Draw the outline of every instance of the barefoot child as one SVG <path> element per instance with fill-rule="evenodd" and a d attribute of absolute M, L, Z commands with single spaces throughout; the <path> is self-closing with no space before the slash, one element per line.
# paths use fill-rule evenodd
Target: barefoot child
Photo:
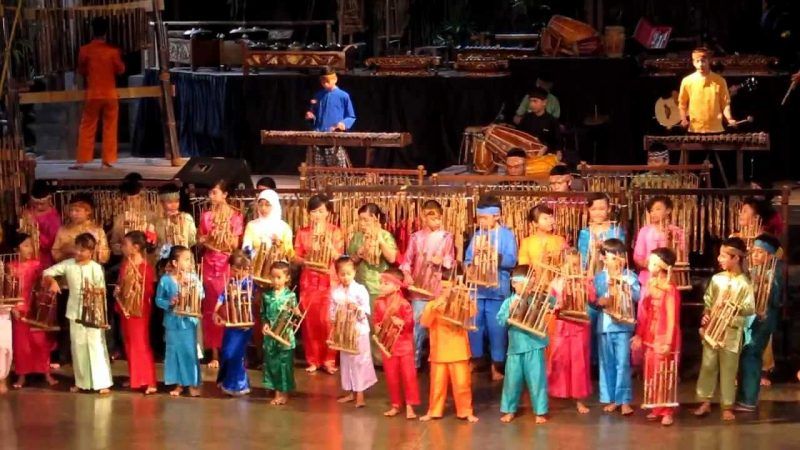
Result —
<path fill-rule="evenodd" d="M 295 314 L 299 314 L 297 298 L 294 293 L 287 287 L 290 280 L 290 266 L 285 262 L 278 261 L 272 264 L 271 269 L 272 290 L 265 292 L 262 297 L 261 317 L 264 329 L 263 351 L 264 355 L 263 376 L 264 388 L 275 392 L 271 405 L 282 405 L 287 402 L 289 393 L 295 391 L 295 384 L 293 367 L 294 351 L 296 343 L 294 333 L 289 333 L 284 337 L 290 342 L 288 347 L 267 335 L 270 325 L 275 323 L 282 310 L 287 309 L 294 310 Z"/>
<path fill-rule="evenodd" d="M 414 358 L 413 331 L 414 324 L 412 307 L 402 294 L 402 288 L 406 286 L 403 280 L 404 275 L 401 270 L 391 267 L 381 275 L 381 294 L 376 301 L 373 319 L 375 324 L 383 324 L 387 319 L 392 321 L 393 326 L 400 327 L 399 336 L 390 350 L 392 356 L 383 355 L 383 364 L 391 402 L 391 409 L 383 414 L 388 417 L 392 417 L 398 414 L 405 403 L 406 419 L 413 419 L 417 418 L 414 408 L 420 401 Z"/>
<path fill-rule="evenodd" d="M 343 305 L 352 310 L 356 310 L 356 321 L 354 325 L 357 336 L 358 354 L 340 353 L 341 373 L 341 379 L 342 389 L 348 393 L 337 400 L 341 403 L 355 401 L 355 407 L 360 408 L 365 406 L 364 391 L 376 383 L 377 379 L 372 359 L 370 347 L 370 330 L 369 321 L 370 307 L 369 294 L 364 286 L 354 281 L 356 271 L 354 261 L 345 255 L 336 260 L 335 267 L 340 284 L 331 290 L 330 321 L 334 322 L 336 308 Z"/>

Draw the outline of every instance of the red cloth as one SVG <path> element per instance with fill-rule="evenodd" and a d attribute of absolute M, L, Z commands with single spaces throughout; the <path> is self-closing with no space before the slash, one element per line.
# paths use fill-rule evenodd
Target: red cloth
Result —
<path fill-rule="evenodd" d="M 31 327 L 20 320 L 14 320 L 12 340 L 15 370 L 18 375 L 25 375 L 33 373 L 49 374 L 50 353 L 55 347 L 56 340 L 52 333 L 44 332 Z M 20 279 L 20 289 L 23 299 L 22 304 L 17 306 L 17 311 L 23 316 L 30 310 L 33 299 L 33 288 L 41 276 L 42 268 L 40 261 L 32 260 L 13 264 L 12 269 Z"/>
<path fill-rule="evenodd" d="M 550 342 L 550 357 L 547 361 L 548 393 L 552 396 L 558 398 L 583 399 L 592 394 L 592 385 L 590 377 L 590 347 L 591 331 L 589 323 L 579 323 L 558 318 L 555 322 L 555 329 Z M 563 294 L 563 278 L 558 278 L 552 282 L 550 289 L 550 295 L 556 298 L 556 308 L 560 309 L 564 301 Z M 594 299 L 595 295 L 593 283 L 587 282 L 587 292 L 590 300 Z"/>
<path fill-rule="evenodd" d="M 308 311 L 301 326 L 303 347 L 308 365 L 321 366 L 326 363 L 335 363 L 336 357 L 336 352 L 329 349 L 326 343 L 330 330 L 329 311 L 331 279 L 333 275 L 333 266 L 328 274 L 314 270 L 303 268 L 301 273 L 299 285 L 300 289 L 299 302 L 303 311 Z M 299 258 L 305 258 L 312 249 L 312 230 L 310 226 L 299 230 L 295 238 L 295 255 Z M 340 228 L 328 223 L 326 232 L 331 236 L 333 245 L 337 250 L 338 256 L 344 252 L 344 241 Z"/>
<path fill-rule="evenodd" d="M 47 211 L 38 215 L 35 211 L 28 210 L 35 218 L 39 231 L 39 259 L 43 268 L 48 268 L 54 264 L 52 256 L 52 249 L 57 232 L 61 225 L 61 218 L 57 210 L 53 206 Z"/>
<path fill-rule="evenodd" d="M 129 367 L 131 388 L 156 386 L 156 379 L 154 359 L 149 336 L 149 326 L 155 287 L 155 270 L 144 259 L 138 268 L 139 272 L 144 274 L 142 313 L 141 317 L 132 317 L 126 318 L 122 315 L 118 304 L 115 304 L 115 311 L 120 314 L 121 330 Z M 128 261 L 123 261 L 120 267 L 119 285 L 127 270 Z"/>
<path fill-rule="evenodd" d="M 378 324 L 382 322 L 388 311 L 393 311 L 392 315 L 403 320 L 404 325 L 391 351 L 391 358 L 382 353 L 383 365 L 392 406 L 411 405 L 416 405 L 420 404 L 420 398 L 415 365 L 413 341 L 413 331 L 414 325 L 413 310 L 410 304 L 399 292 L 389 297 L 378 297 L 375 302 L 373 314 L 374 323 Z"/>

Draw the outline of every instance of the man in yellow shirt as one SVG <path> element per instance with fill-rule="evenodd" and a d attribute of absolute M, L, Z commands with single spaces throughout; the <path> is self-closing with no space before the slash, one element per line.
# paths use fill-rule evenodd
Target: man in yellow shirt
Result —
<path fill-rule="evenodd" d="M 710 70 L 710 51 L 704 48 L 697 48 L 692 53 L 692 63 L 697 71 L 683 78 L 680 87 L 678 100 L 682 127 L 688 127 L 688 131 L 694 133 L 719 133 L 724 131 L 722 120 L 723 116 L 729 126 L 735 127 L 736 123 L 731 114 L 730 101 L 730 96 L 726 82 L 723 77 Z"/>

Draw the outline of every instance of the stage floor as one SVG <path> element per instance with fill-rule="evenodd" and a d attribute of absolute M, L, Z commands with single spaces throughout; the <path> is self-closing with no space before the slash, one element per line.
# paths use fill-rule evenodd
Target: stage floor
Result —
<path fill-rule="evenodd" d="M 455 419 L 450 402 L 444 419 L 425 423 L 381 416 L 388 407 L 384 376 L 379 372 L 380 383 L 368 391 L 366 409 L 337 404 L 339 377 L 321 373 L 309 375 L 298 367 L 296 374 L 299 391 L 286 407 L 269 406 L 267 394 L 260 387 L 260 372 L 249 371 L 255 391 L 248 397 L 233 399 L 224 397 L 213 384 L 214 373 L 204 368 L 204 397 L 175 399 L 168 396 L 163 385 L 158 395 L 148 397 L 119 388 L 106 398 L 91 394 L 71 394 L 66 391 L 70 380 L 62 375 L 57 391 L 46 390 L 38 380 L 29 388 L 0 397 L 0 447 L 5 449 L 88 448 L 147 449 L 292 448 L 371 449 L 375 448 L 414 449 L 424 448 L 491 449 L 679 448 L 683 449 L 736 448 L 761 448 L 778 449 L 799 448 L 800 384 L 783 384 L 764 389 L 760 411 L 755 414 L 739 414 L 736 423 L 722 423 L 717 411 L 702 420 L 692 417 L 687 406 L 680 410 L 673 427 L 667 428 L 646 421 L 644 412 L 638 410 L 633 418 L 603 414 L 593 396 L 590 415 L 578 416 L 571 402 L 551 400 L 550 423 L 536 426 L 528 409 L 511 424 L 500 424 L 499 404 L 501 384 L 488 382 L 486 373 L 477 374 L 474 380 L 475 412 L 481 421 L 474 425 Z M 681 400 L 693 404 L 694 379 L 681 384 Z M 125 362 L 114 362 L 114 376 L 125 374 Z M 427 375 L 420 375 L 423 398 L 427 395 Z M 641 391 L 637 385 L 635 403 L 640 401 Z M 118 386 L 125 379 L 114 378 Z"/>

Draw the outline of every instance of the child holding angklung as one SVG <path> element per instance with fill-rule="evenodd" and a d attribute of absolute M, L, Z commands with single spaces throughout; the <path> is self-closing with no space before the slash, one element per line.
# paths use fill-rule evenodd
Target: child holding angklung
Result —
<path fill-rule="evenodd" d="M 294 333 L 288 333 L 282 336 L 288 342 L 288 346 L 269 336 L 268 332 L 275 324 L 281 314 L 288 310 L 299 316 L 298 303 L 295 294 L 288 287 L 290 280 L 290 266 L 287 262 L 277 261 L 272 264 L 270 272 L 271 276 L 271 290 L 264 292 L 262 297 L 261 316 L 263 324 L 263 351 L 264 355 L 263 378 L 264 388 L 275 392 L 271 405 L 282 405 L 287 402 L 289 393 L 295 391 L 295 383 L 293 366 L 294 352 L 296 343 Z"/>
<path fill-rule="evenodd" d="M 655 248 L 665 247 L 685 253 L 686 249 L 685 233 L 683 229 L 672 223 L 673 203 L 669 197 L 663 196 L 655 196 L 648 199 L 645 206 L 648 214 L 649 222 L 640 229 L 636 237 L 633 255 L 635 266 L 640 269 L 639 280 L 641 285 L 646 286 L 649 277 L 648 266 L 648 257 Z"/>

